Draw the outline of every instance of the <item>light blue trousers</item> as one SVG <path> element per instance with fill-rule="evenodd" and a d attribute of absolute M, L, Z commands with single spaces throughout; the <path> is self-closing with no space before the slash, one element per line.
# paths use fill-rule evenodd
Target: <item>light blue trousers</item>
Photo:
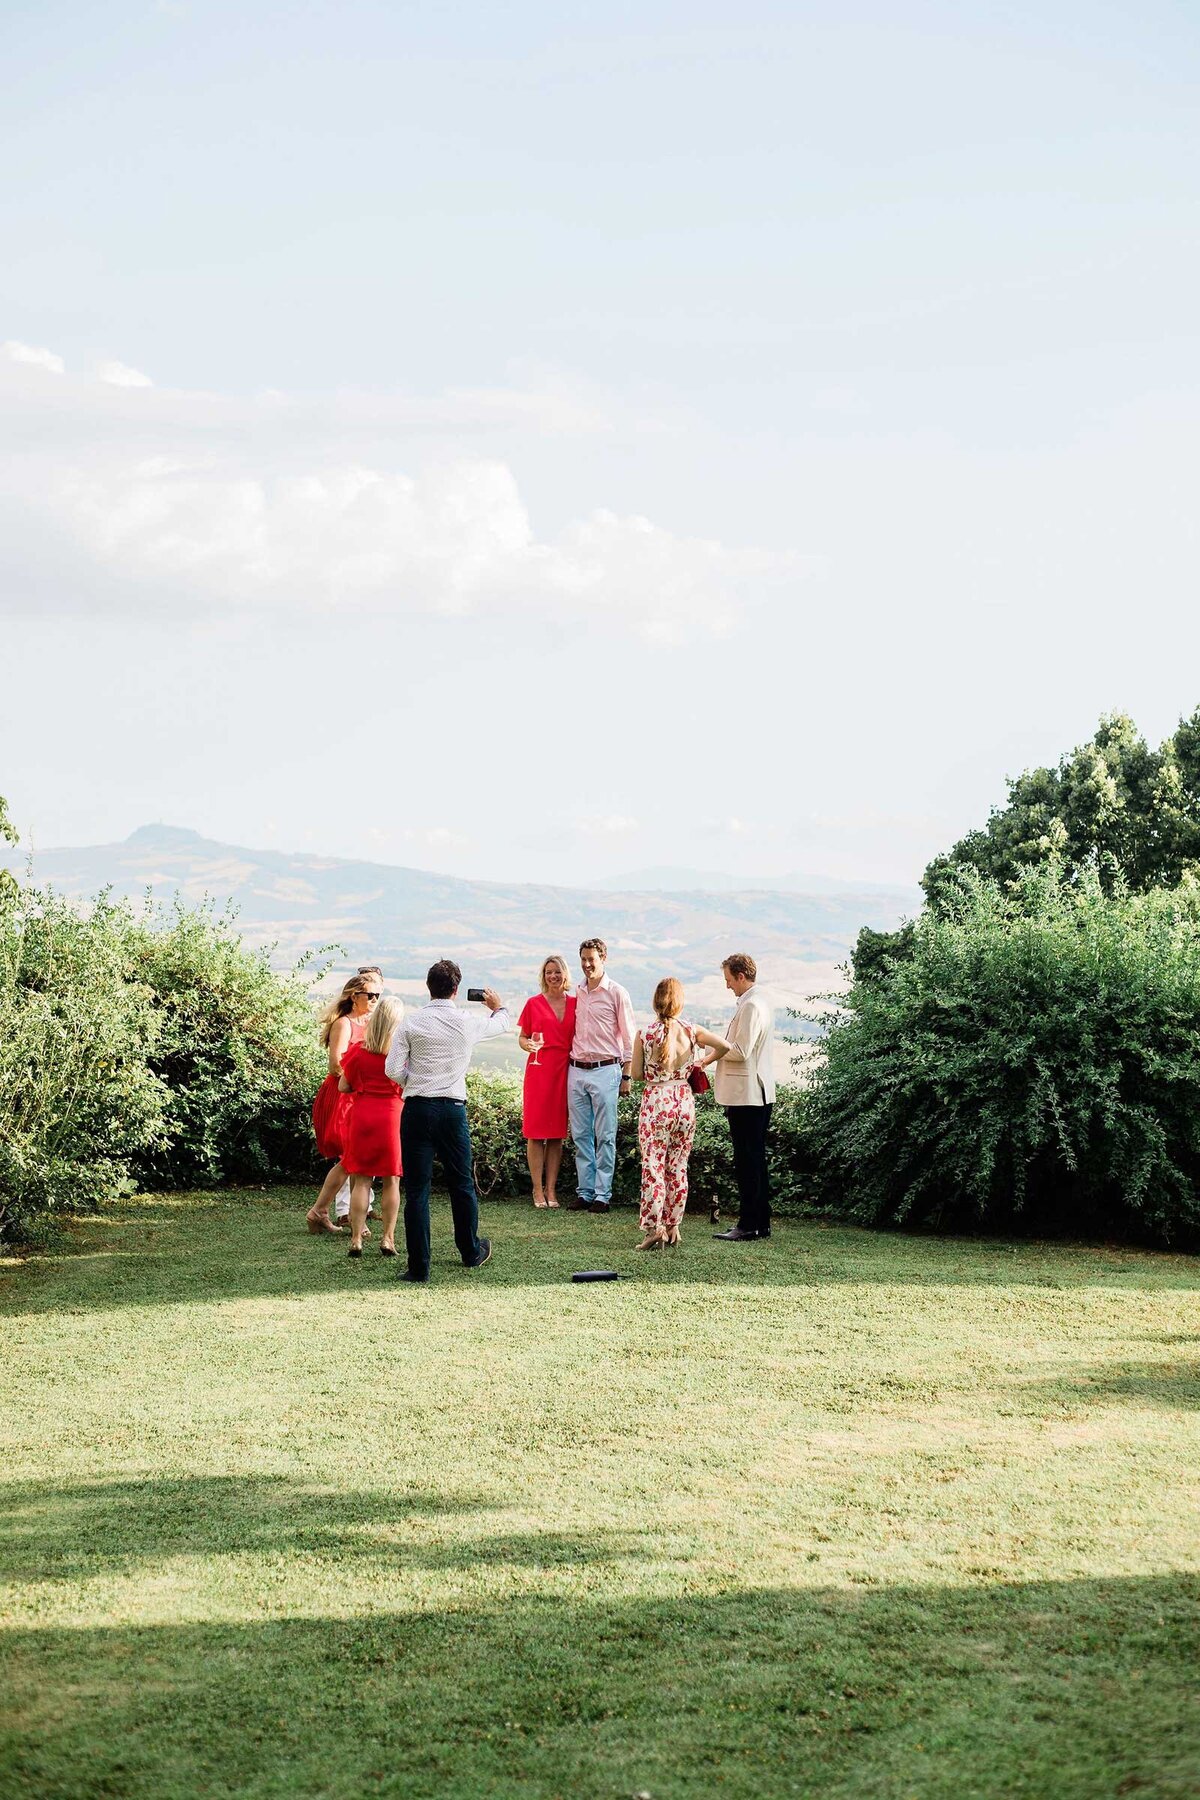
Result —
<path fill-rule="evenodd" d="M 576 1161 L 579 1197 L 586 1202 L 610 1203 L 615 1165 L 618 1104 L 622 1066 L 614 1064 L 597 1070 L 568 1069 L 568 1105 L 570 1129 Z"/>

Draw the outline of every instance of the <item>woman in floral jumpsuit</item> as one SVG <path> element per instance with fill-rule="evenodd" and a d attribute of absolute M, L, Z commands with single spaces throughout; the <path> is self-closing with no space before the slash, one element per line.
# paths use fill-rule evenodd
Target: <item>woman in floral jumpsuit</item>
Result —
<path fill-rule="evenodd" d="M 633 1078 L 645 1082 L 639 1117 L 639 1144 L 642 1160 L 640 1226 L 645 1236 L 637 1248 L 647 1250 L 678 1243 L 688 1189 L 688 1161 L 695 1131 L 695 1101 L 689 1078 L 695 1065 L 697 1046 L 713 1051 L 718 1059 L 731 1048 L 726 1040 L 680 1019 L 684 991 L 679 981 L 669 977 L 658 984 L 653 1001 L 656 1018 L 635 1040 L 632 1068 Z"/>

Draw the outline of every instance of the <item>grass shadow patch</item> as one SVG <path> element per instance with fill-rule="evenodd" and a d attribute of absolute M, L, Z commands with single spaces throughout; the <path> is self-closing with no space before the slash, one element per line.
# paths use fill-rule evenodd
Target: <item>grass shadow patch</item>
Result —
<path fill-rule="evenodd" d="M 476 1534 L 442 1541 L 436 1528 L 474 1513 L 495 1515 L 496 1501 L 428 1493 L 334 1492 L 280 1476 L 249 1475 L 119 1480 L 64 1484 L 26 1483 L 0 1487 L 0 1579 L 10 1582 L 77 1581 L 112 1572 L 127 1574 L 179 1555 L 300 1555 L 347 1563 L 370 1559 L 411 1569 L 453 1571 L 490 1563 L 536 1569 L 625 1560 L 639 1554 L 636 1534 L 619 1529 Z"/>
<path fill-rule="evenodd" d="M 1073 1405 L 1124 1400 L 1179 1410 L 1200 1410 L 1200 1360 L 1193 1358 L 1170 1363 L 1154 1362 L 1121 1362 L 1100 1367 L 1071 1381 L 1058 1380 L 1043 1384 L 1041 1390 L 1047 1397 Z"/>
<path fill-rule="evenodd" d="M 503 1608 L 238 1623 L 8 1632 L 0 1760 L 6 1794 L 40 1800 L 110 1800 L 110 1796 L 320 1796 L 341 1800 L 365 1793 L 420 1799 L 602 1800 L 644 1789 L 660 1800 L 718 1792 L 749 1800 L 779 1794 L 965 1800 L 1022 1793 L 1082 1800 L 1136 1786 L 1157 1796 L 1194 1795 L 1200 1775 L 1200 1723 L 1193 1670 L 1200 1651 L 1200 1585 L 1194 1577 L 1006 1584 L 986 1588 L 772 1589 L 615 1602 L 527 1598 Z"/>
<path fill-rule="evenodd" d="M 489 1203 L 482 1208 L 482 1229 L 493 1237 L 496 1255 L 483 1273 L 464 1271 L 454 1252 L 447 1205 L 439 1196 L 434 1207 L 434 1285 L 477 1280 L 498 1287 L 560 1286 L 579 1268 L 608 1267 L 647 1287 L 684 1284 L 773 1289 L 841 1284 L 931 1288 L 954 1287 L 1075 1289 L 1106 1284 L 1120 1290 L 1200 1290 L 1200 1259 L 1096 1246 L 922 1238 L 779 1220 L 771 1241 L 739 1245 L 715 1242 L 708 1224 L 689 1219 L 680 1248 L 651 1256 L 636 1254 L 636 1214 L 628 1208 L 604 1217 L 540 1210 L 518 1203 Z M 311 1238 L 302 1221 L 309 1190 L 275 1189 L 140 1197 L 101 1217 L 75 1223 L 69 1248 L 0 1269 L 0 1314 L 15 1316 L 258 1298 L 294 1299 L 388 1287 L 396 1280 L 397 1265 L 375 1256 L 373 1242 L 362 1262 L 348 1261 L 345 1238 Z"/>

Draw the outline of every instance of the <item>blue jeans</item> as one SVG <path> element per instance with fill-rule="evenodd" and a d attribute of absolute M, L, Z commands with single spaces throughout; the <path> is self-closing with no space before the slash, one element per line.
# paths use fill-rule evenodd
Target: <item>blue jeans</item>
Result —
<path fill-rule="evenodd" d="M 405 1189 L 404 1222 L 409 1270 L 415 1277 L 428 1277 L 431 1251 L 429 1202 L 434 1156 L 441 1161 L 450 1198 L 456 1246 L 465 1265 L 472 1267 L 479 1255 L 477 1196 L 473 1181 L 471 1143 L 465 1104 L 417 1097 L 405 1101 L 401 1116 L 401 1144 Z"/>
<path fill-rule="evenodd" d="M 586 1202 L 610 1203 L 616 1156 L 617 1114 L 621 1074 L 620 1063 L 593 1070 L 568 1068 L 568 1105 L 570 1129 L 576 1161 L 579 1198 Z"/>

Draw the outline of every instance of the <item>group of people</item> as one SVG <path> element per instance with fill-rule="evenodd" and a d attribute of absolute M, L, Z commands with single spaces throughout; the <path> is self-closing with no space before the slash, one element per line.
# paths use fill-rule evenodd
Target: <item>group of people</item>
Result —
<path fill-rule="evenodd" d="M 695 1131 L 695 1094 L 712 1086 L 729 1124 L 739 1204 L 738 1223 L 715 1236 L 737 1243 L 771 1236 L 767 1140 L 774 1096 L 772 1011 L 751 956 L 735 952 L 721 963 L 726 986 L 737 1002 L 723 1037 L 683 1018 L 684 990 L 675 978 L 660 980 L 653 997 L 654 1020 L 639 1031 L 628 992 L 608 976 L 605 942 L 591 937 L 580 945 L 581 982 L 575 994 L 566 960 L 554 954 L 543 959 L 537 992 L 525 1002 L 515 1027 L 525 1057 L 523 1125 L 535 1207 L 559 1207 L 557 1184 L 567 1135 L 574 1146 L 578 1188 L 566 1208 L 606 1214 L 611 1207 L 619 1099 L 636 1081 L 643 1086 L 637 1133 L 642 1163 L 639 1250 L 651 1251 L 678 1243 L 688 1190 L 688 1162 Z M 383 1256 L 394 1256 L 402 1176 L 405 1186 L 406 1281 L 426 1282 L 430 1266 L 430 1190 L 434 1158 L 441 1161 L 450 1198 L 456 1246 L 466 1267 L 480 1267 L 491 1257 L 491 1243 L 479 1234 L 464 1078 L 477 1043 L 515 1029 L 497 992 L 479 989 L 485 1012 L 470 1011 L 456 1004 L 462 971 L 446 958 L 427 971 L 428 1004 L 411 1013 L 386 993 L 378 966 L 362 966 L 322 1015 L 321 1029 L 330 1067 L 312 1108 L 318 1151 L 333 1164 L 306 1219 L 314 1234 L 341 1234 L 342 1203 L 349 1217 L 351 1258 L 361 1257 L 373 1214 L 373 1180 L 381 1181 L 378 1212 Z"/>

